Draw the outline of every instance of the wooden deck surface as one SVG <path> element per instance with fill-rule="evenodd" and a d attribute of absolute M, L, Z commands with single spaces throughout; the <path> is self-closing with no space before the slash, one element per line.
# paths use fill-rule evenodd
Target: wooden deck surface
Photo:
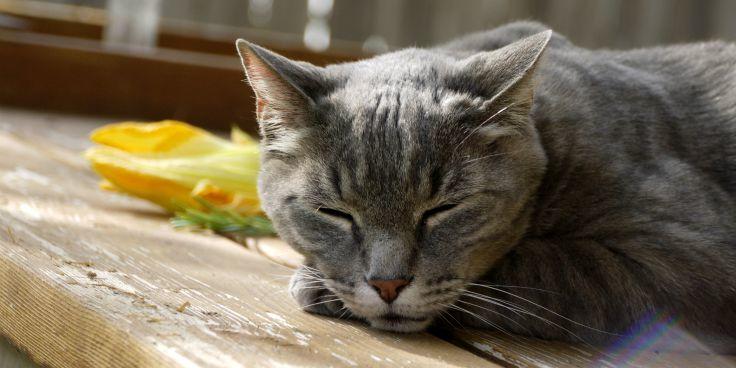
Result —
<path fill-rule="evenodd" d="M 142 201 L 98 191 L 96 178 L 79 154 L 86 145 L 86 135 L 93 127 L 108 121 L 0 109 L 0 333 L 41 365 L 53 367 L 228 367 L 348 366 L 487 367 L 609 366 L 615 362 L 591 350 L 557 343 L 511 337 L 487 332 L 464 330 L 440 338 L 427 334 L 394 334 L 375 331 L 355 322 L 313 316 L 299 311 L 285 291 L 291 269 L 300 259 L 278 240 L 251 241 L 247 248 L 220 236 L 174 231 L 161 211 Z M 732 357 L 644 353 L 624 363 L 635 365 L 705 367 L 734 365 Z"/>

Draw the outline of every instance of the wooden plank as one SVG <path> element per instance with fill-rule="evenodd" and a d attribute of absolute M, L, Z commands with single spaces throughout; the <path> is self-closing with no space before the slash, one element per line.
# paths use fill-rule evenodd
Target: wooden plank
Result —
<path fill-rule="evenodd" d="M 28 357 L 18 350 L 7 341 L 0 339 L 0 367 L 7 368 L 38 368 L 38 365 L 30 361 Z"/>
<path fill-rule="evenodd" d="M 217 367 L 301 365 L 314 366 L 496 366 L 490 362 L 428 334 L 400 335 L 374 331 L 356 323 L 303 314 L 285 292 L 290 269 L 269 261 L 258 254 L 222 237 L 174 231 L 156 208 L 140 201 L 97 191 L 97 178 L 88 170 L 78 151 L 56 145 L 65 119 L 56 119 L 50 140 L 44 131 L 28 126 L 28 115 L 0 113 L 0 147 L 4 147 L 0 163 L 0 332 L 30 354 L 36 362 L 53 367 L 164 366 L 206 366 Z"/>
<path fill-rule="evenodd" d="M 220 237 L 172 231 L 158 210 L 142 202 L 95 191 L 95 179 L 77 153 L 87 144 L 84 136 L 100 119 L 62 117 L 0 109 L 0 143 L 6 149 L 0 167 L 0 332 L 28 351 L 36 361 L 52 366 L 105 366 L 136 362 L 156 367 L 190 362 L 209 367 L 242 363 L 246 365 L 305 364 L 314 366 L 364 364 L 432 365 L 479 366 L 493 365 L 455 347 L 460 346 L 507 367 L 536 367 L 645 366 L 658 367 L 736 367 L 736 358 L 729 356 L 636 351 L 604 352 L 590 347 L 475 330 L 444 331 L 442 337 L 456 346 L 425 335 L 394 335 L 370 330 L 354 323 L 316 317 L 299 312 L 285 292 L 287 276 L 301 257 L 277 239 L 247 240 L 249 251 Z"/>
<path fill-rule="evenodd" d="M 151 54 L 141 55 L 121 50 L 116 51 L 104 49 L 99 42 L 72 38 L 0 30 L 0 103 L 31 108 L 83 113 L 103 114 L 112 116 L 141 118 L 151 120 L 173 118 L 216 129 L 227 129 L 234 123 L 252 133 L 257 131 L 253 111 L 254 104 L 251 90 L 245 83 L 239 60 L 235 55 L 227 56 L 171 50 L 159 50 Z"/>
<path fill-rule="evenodd" d="M 233 37 L 228 43 L 231 52 L 227 55 L 170 49 L 157 49 L 151 53 L 141 54 L 130 51 L 106 49 L 99 41 L 68 37 L 4 30 L 0 29 L 0 103 L 27 108 L 113 116 L 149 120 L 178 119 L 211 129 L 226 130 L 236 124 L 251 134 L 257 134 L 252 90 L 245 82 L 240 60 L 236 55 Z M 283 53 L 298 60 L 307 60 L 321 64 L 342 59 L 295 50 Z"/>
<path fill-rule="evenodd" d="M 490 331 L 482 331 L 470 329 L 462 329 L 453 331 L 442 331 L 441 337 L 506 366 L 535 368 L 556 367 L 618 367 L 622 366 L 641 367 L 690 367 L 697 368 L 722 367 L 720 368 L 736 367 L 736 357 L 698 353 L 676 353 L 656 350 L 656 346 L 649 345 L 657 342 L 654 336 L 644 336 L 648 339 L 638 340 L 638 344 L 619 346 L 608 349 L 598 348 L 582 344 L 572 344 L 555 341 L 550 341 Z M 287 245 L 280 241 L 271 238 L 257 242 L 250 240 L 248 245 L 275 262 L 289 266 L 296 264 L 301 260 Z M 651 349 L 647 351 L 642 349 L 648 345 Z"/>
<path fill-rule="evenodd" d="M 0 160 L 0 305 L 0 332 L 11 337 L 15 343 L 29 350 L 36 361 L 62 367 L 59 356 L 90 364 L 104 364 L 103 359 L 118 359 L 119 350 L 109 350 L 110 346 L 126 346 L 123 358 L 158 366 L 170 365 L 171 360 L 216 366 L 219 354 L 236 360 L 245 354 L 256 357 L 246 363 L 271 365 L 274 354 L 287 363 L 318 365 L 359 363 L 378 364 L 372 358 L 390 358 L 396 364 L 436 364 L 484 366 L 490 363 L 465 354 L 456 347 L 426 335 L 394 335 L 366 329 L 354 323 L 316 317 L 299 312 L 285 292 L 286 279 L 301 257 L 278 239 L 247 239 L 248 251 L 221 237 L 172 231 L 159 211 L 145 203 L 95 190 L 96 177 L 89 172 L 77 153 L 87 144 L 86 133 L 104 119 L 59 116 L 0 109 L 0 146 L 7 148 Z M 442 338 L 505 366 L 530 367 L 650 366 L 655 367 L 736 367 L 736 357 L 633 350 L 616 353 L 584 346 L 481 331 L 462 329 L 443 333 Z M 43 340 L 48 331 L 71 331 L 61 339 Z M 86 355 L 63 355 L 70 351 L 91 351 Z M 303 360 L 303 353 L 315 358 Z M 214 360 L 201 362 L 197 357 Z M 202 356 L 197 349 L 209 352 Z"/>
<path fill-rule="evenodd" d="M 509 336 L 498 332 L 471 330 L 454 331 L 452 339 L 460 342 L 477 353 L 511 366 L 535 368 L 548 367 L 608 367 L 612 368 L 621 367 L 674 367 L 703 368 L 718 367 L 723 368 L 736 367 L 736 357 L 711 354 L 693 353 L 677 353 L 642 349 L 652 341 L 641 341 L 639 345 L 621 351 L 603 350 L 580 344 L 570 344 L 554 341 L 550 341 L 519 336 Z"/>

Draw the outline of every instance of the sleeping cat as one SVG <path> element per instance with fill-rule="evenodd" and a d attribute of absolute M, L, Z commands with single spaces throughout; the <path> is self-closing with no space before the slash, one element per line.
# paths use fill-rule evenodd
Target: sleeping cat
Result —
<path fill-rule="evenodd" d="M 717 350 L 733 350 L 736 338 L 736 45 L 715 42 L 627 51 L 593 51 L 580 48 L 539 24 L 521 21 L 430 49 L 406 49 L 360 61 L 322 67 L 290 60 L 243 40 L 237 43 L 248 80 L 257 95 L 257 115 L 262 137 L 262 166 L 259 186 L 263 207 L 282 238 L 307 259 L 293 277 L 289 291 L 304 310 L 327 315 L 349 315 L 382 330 L 416 332 L 444 319 L 457 326 L 485 327 L 551 339 L 607 344 L 660 316 Z"/>

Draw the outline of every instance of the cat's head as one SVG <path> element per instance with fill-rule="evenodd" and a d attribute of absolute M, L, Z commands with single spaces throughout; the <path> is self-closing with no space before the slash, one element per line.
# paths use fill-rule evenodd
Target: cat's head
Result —
<path fill-rule="evenodd" d="M 529 118 L 533 92 L 532 73 L 551 35 L 545 31 L 495 51 L 459 57 L 440 50 L 409 49 L 358 62 L 319 67 L 306 63 L 293 61 L 240 39 L 237 44 L 249 82 L 257 95 L 257 113 L 262 139 L 262 164 L 259 187 L 263 208 L 274 224 L 280 236 L 305 257 L 331 292 L 338 296 L 354 315 L 364 318 L 375 327 L 399 331 L 422 330 L 449 305 L 454 303 L 468 283 L 482 276 L 522 235 L 529 217 L 531 200 L 543 176 L 546 160 L 535 129 Z"/>

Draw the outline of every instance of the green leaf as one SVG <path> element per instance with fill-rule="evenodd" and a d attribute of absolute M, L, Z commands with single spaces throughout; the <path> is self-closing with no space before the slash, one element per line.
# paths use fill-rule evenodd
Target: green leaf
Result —
<path fill-rule="evenodd" d="M 197 209 L 190 207 L 184 207 L 179 205 L 180 210 L 175 212 L 175 217 L 171 219 L 171 224 L 176 228 L 185 228 L 195 230 L 209 230 L 227 236 L 244 237 L 254 237 L 273 236 L 275 233 L 271 221 L 267 218 L 263 216 L 244 216 L 227 209 L 218 208 L 202 198 L 195 198 L 203 208 Z"/>

